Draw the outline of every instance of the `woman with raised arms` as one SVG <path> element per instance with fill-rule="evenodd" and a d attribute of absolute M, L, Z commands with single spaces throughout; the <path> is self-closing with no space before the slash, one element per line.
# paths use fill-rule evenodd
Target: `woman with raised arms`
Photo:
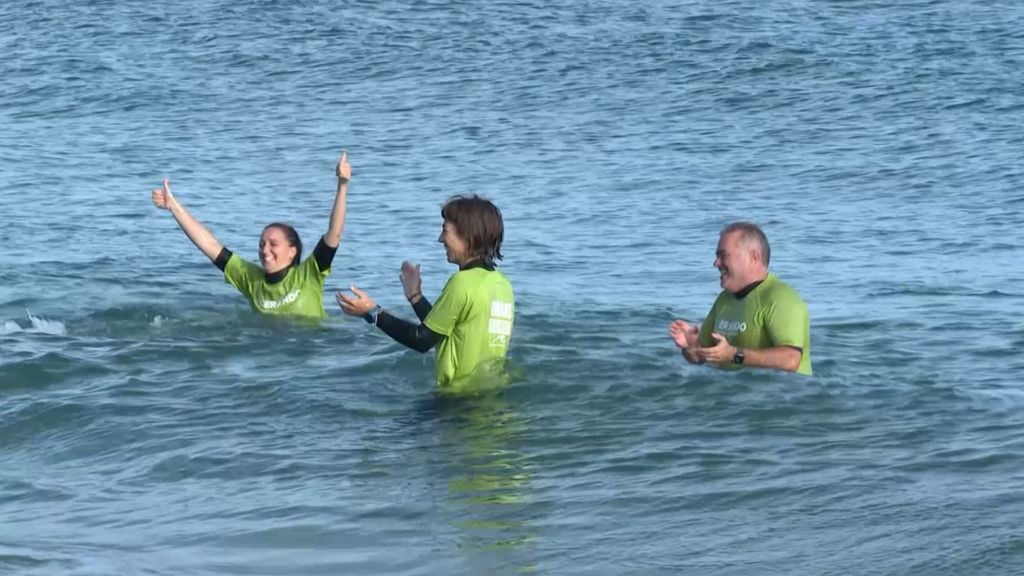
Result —
<path fill-rule="evenodd" d="M 171 193 L 169 181 L 165 178 L 162 188 L 153 189 L 152 200 L 156 207 L 169 211 L 186 235 L 224 274 L 225 281 L 236 287 L 248 300 L 253 310 L 265 314 L 285 315 L 320 319 L 326 316 L 323 305 L 324 280 L 329 273 L 345 222 L 347 189 L 351 174 L 346 152 L 343 152 L 336 167 L 337 188 L 327 231 L 319 240 L 310 257 L 302 261 L 302 241 L 292 226 L 277 221 L 263 228 L 259 243 L 260 267 L 245 260 L 222 245 L 205 226 L 198 222 Z"/>

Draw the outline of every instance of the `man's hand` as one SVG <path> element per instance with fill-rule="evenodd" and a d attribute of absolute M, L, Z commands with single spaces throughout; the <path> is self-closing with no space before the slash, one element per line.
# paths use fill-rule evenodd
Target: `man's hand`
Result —
<path fill-rule="evenodd" d="M 347 296 L 340 292 L 336 293 L 336 300 L 345 313 L 354 316 L 363 316 L 372 309 L 374 308 L 375 304 L 374 300 L 365 293 L 353 285 L 349 290 L 356 296 Z"/>
<path fill-rule="evenodd" d="M 404 261 L 401 266 L 401 272 L 400 276 L 406 299 L 411 301 L 414 297 L 422 295 L 421 290 L 420 264 L 413 265 L 410 261 Z"/>
<path fill-rule="evenodd" d="M 163 182 L 162 188 L 153 189 L 152 194 L 152 203 L 158 208 L 166 210 L 170 210 L 174 202 L 174 198 L 170 189 L 169 181 L 166 177 Z"/>
<path fill-rule="evenodd" d="M 700 325 L 691 324 L 684 320 L 677 319 L 670 323 L 669 330 L 669 334 L 677 346 L 681 349 L 691 349 L 698 346 L 698 340 L 700 329 Z"/>
<path fill-rule="evenodd" d="M 348 183 L 351 178 L 352 169 L 347 160 L 347 151 L 343 150 L 339 161 L 336 167 L 336 173 L 339 185 Z"/>
<path fill-rule="evenodd" d="M 716 332 L 711 335 L 718 342 L 714 346 L 697 348 L 696 354 L 702 361 L 717 364 L 726 364 L 732 362 L 736 352 L 736 348 L 730 344 L 724 335 Z"/>

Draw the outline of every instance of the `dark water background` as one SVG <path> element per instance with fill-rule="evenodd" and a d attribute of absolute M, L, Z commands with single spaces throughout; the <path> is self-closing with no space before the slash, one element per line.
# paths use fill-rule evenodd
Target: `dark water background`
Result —
<path fill-rule="evenodd" d="M 1024 358 L 1022 145 L 1024 5 L 982 1 L 427 2 L 67 2 L 13 0 L 0 6 L 0 571 L 19 574 L 1024 574 Z M 505 270 L 518 292 L 511 385 L 500 394 L 454 399 L 434 395 L 432 359 L 403 349 L 329 305 L 330 321 L 314 329 L 257 318 L 148 196 L 166 175 L 179 199 L 229 247 L 254 260 L 259 230 L 271 220 L 293 221 L 310 246 L 327 227 L 336 155 L 343 147 L 355 167 L 348 222 L 328 288 L 358 285 L 406 315 L 397 268 L 403 258 L 422 262 L 425 293 L 435 296 L 452 270 L 436 240 L 440 205 L 450 193 L 489 195 L 506 214 Z M 671 317 L 702 318 L 718 290 L 713 254 L 719 228 L 735 218 L 762 223 L 773 245 L 772 269 L 803 294 L 811 307 L 815 378 L 760 372 L 730 374 L 684 365 L 665 333 Z"/>

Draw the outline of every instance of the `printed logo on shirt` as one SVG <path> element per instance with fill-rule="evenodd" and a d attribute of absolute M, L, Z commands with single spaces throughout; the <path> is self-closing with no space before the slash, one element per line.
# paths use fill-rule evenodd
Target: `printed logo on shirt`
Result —
<path fill-rule="evenodd" d="M 730 336 L 747 331 L 747 325 L 745 322 L 737 321 L 732 321 L 724 319 L 719 319 L 715 326 L 715 331 L 724 335 Z"/>
<path fill-rule="evenodd" d="M 260 303 L 260 307 L 265 310 L 273 310 L 292 303 L 296 301 L 300 294 L 300 289 L 296 288 L 278 300 L 264 300 Z"/>
<path fill-rule="evenodd" d="M 513 315 L 513 304 L 510 302 L 498 301 L 496 300 L 491 302 L 491 312 L 488 324 L 488 330 L 490 337 L 490 346 L 495 347 L 504 347 L 508 345 L 511 336 Z"/>

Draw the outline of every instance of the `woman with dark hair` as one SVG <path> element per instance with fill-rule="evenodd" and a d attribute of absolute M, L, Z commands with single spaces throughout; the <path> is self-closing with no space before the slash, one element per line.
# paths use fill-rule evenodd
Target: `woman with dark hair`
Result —
<path fill-rule="evenodd" d="M 508 350 L 514 318 L 514 295 L 509 281 L 496 267 L 496 261 L 502 259 L 503 222 L 500 210 L 488 200 L 475 195 L 469 197 L 457 196 L 449 199 L 442 208 L 443 226 L 438 241 L 445 246 L 448 261 L 460 267 L 449 279 L 433 306 L 422 294 L 419 266 L 404 261 L 401 268 L 401 279 L 406 296 L 421 323 L 416 324 L 401 319 L 382 309 L 366 293 L 352 286 L 353 297 L 337 292 L 336 299 L 346 314 L 362 317 L 401 344 L 423 353 L 436 346 L 436 381 L 441 388 L 456 389 L 471 381 L 468 377 L 481 374 L 481 369 L 503 360 Z"/>
<path fill-rule="evenodd" d="M 347 154 L 344 150 L 336 167 L 337 189 L 327 231 L 320 239 L 309 258 L 302 262 L 302 242 L 294 228 L 287 224 L 276 222 L 265 227 L 260 237 L 259 250 L 260 266 L 248 262 L 221 245 L 207 228 L 197 221 L 191 215 L 171 193 L 169 181 L 165 178 L 162 188 L 152 190 L 152 201 L 155 206 L 169 211 L 190 240 L 223 272 L 226 281 L 234 286 L 248 299 L 253 310 L 262 313 L 318 318 L 326 317 L 323 305 L 323 287 L 336 251 L 345 222 L 347 189 L 352 170 L 347 160 Z"/>

